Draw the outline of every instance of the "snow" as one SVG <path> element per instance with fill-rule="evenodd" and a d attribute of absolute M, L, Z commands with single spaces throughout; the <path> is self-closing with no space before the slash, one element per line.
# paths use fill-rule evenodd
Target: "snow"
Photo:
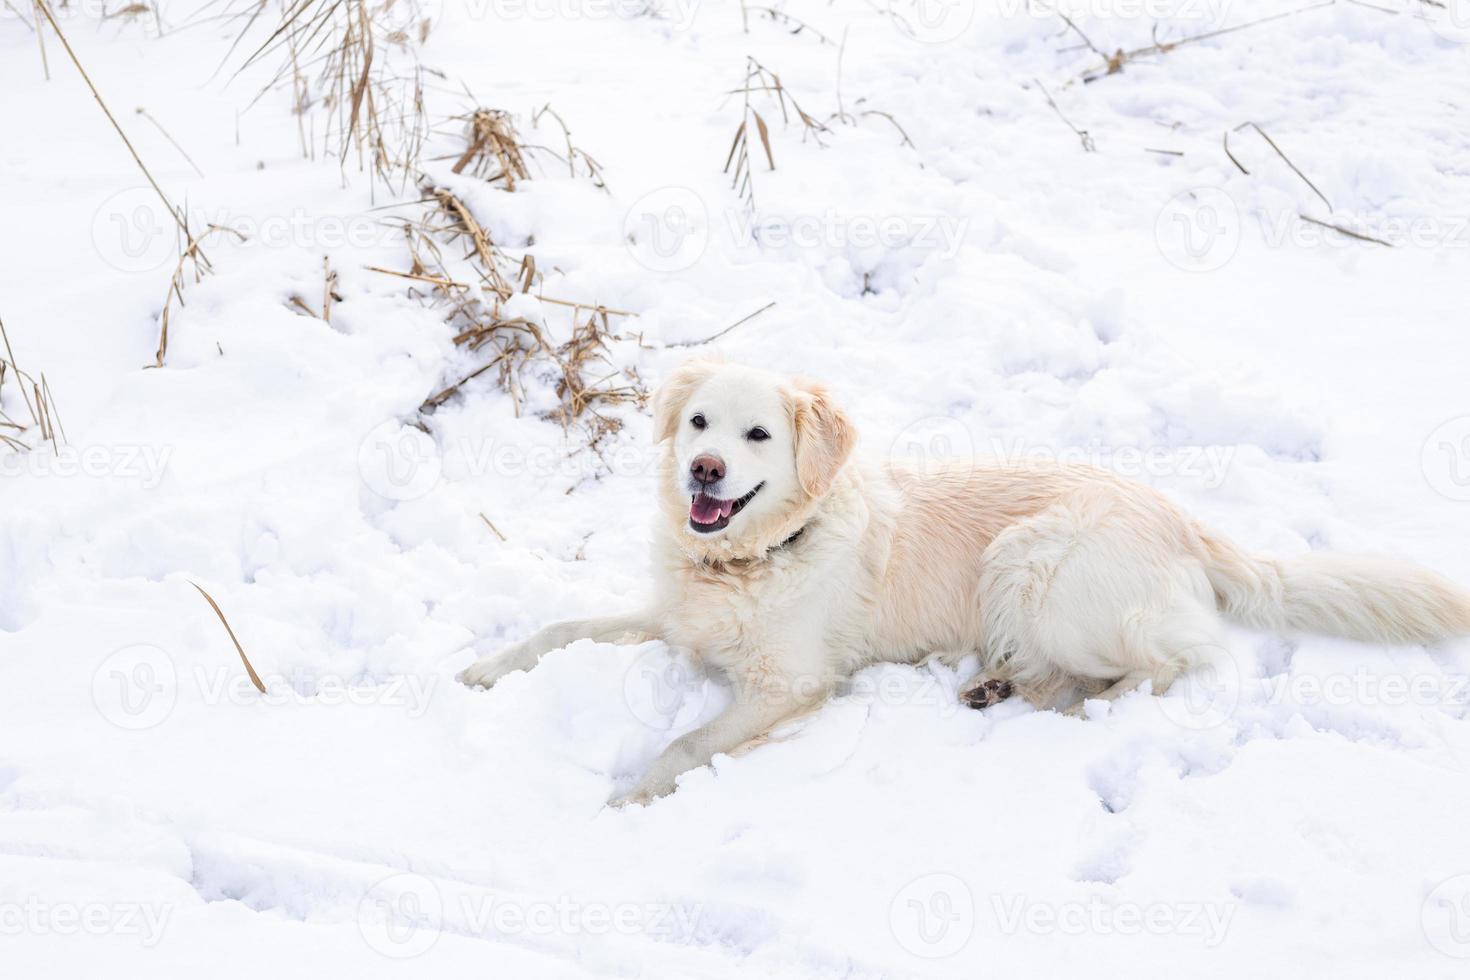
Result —
<path fill-rule="evenodd" d="M 555 620 L 628 608 L 644 590 L 654 462 L 648 418 L 634 409 L 599 458 L 534 411 L 555 401 L 541 384 L 522 414 L 487 375 L 434 413 L 429 435 L 407 424 L 423 399 L 474 368 L 436 312 L 369 267 L 408 268 L 401 236 L 380 222 L 395 196 L 352 166 L 302 158 L 289 94 L 219 67 L 235 28 L 182 0 L 152 19 L 107 18 L 76 2 L 57 19 L 151 170 L 193 216 L 249 231 L 248 242 L 210 239 L 214 274 L 187 287 L 163 369 L 150 369 L 175 243 L 157 202 L 52 36 L 44 82 L 34 35 L 9 9 L 0 14 L 5 136 L 0 141 L 0 310 L 21 366 L 48 375 L 70 446 L 0 456 L 0 976 L 231 976 L 818 977 L 1240 976 L 1291 967 L 1306 976 L 1462 977 L 1470 950 L 1470 647 L 1400 651 L 1234 633 L 1231 663 L 1160 700 L 1131 696 L 1081 722 L 1010 703 L 974 713 L 954 696 L 974 666 L 869 667 L 842 695 L 765 746 L 685 776 L 676 794 L 647 808 L 606 809 L 671 739 L 721 710 L 729 691 L 658 642 L 620 648 L 579 641 L 485 693 L 452 682 L 471 658 Z M 560 148 L 561 130 L 531 113 L 549 101 L 605 172 L 607 194 L 545 155 L 513 194 L 430 163 L 505 249 L 535 253 L 545 292 L 632 311 L 611 361 L 654 383 L 704 339 L 773 301 L 777 304 L 702 350 L 827 380 L 858 423 L 869 454 L 1087 458 L 1151 482 L 1249 547 L 1290 552 L 1325 547 L 1407 556 L 1470 583 L 1470 411 L 1465 394 L 1470 233 L 1463 10 L 1412 3 L 1336 3 L 1134 60 L 1118 75 L 1081 83 L 1100 62 L 1047 6 L 995 0 L 933 8 L 790 0 L 803 33 L 726 0 L 680 0 L 653 16 L 620 4 L 435 0 L 439 22 L 422 48 L 437 119 L 480 105 L 512 110 L 527 141 Z M 1298 9 L 1268 0 L 1091 0 L 1062 7 L 1103 52 L 1173 40 Z M 770 68 L 807 113 L 869 114 L 812 139 L 760 94 L 777 169 L 751 144 L 759 234 L 722 166 L 740 118 L 747 55 Z M 218 599 L 269 692 L 251 688 L 233 646 L 191 581 Z M 330 325 L 288 305 L 320 297 L 324 256 L 341 278 Z M 1393 240 L 1393 250 L 1322 231 L 1298 213 Z M 519 298 L 521 312 L 566 330 L 565 313 Z M 201 177 L 136 107 L 145 107 L 208 175 Z M 1307 185 L 1248 123 L 1254 121 L 1318 189 Z M 7 382 L 4 412 L 26 412 Z"/>

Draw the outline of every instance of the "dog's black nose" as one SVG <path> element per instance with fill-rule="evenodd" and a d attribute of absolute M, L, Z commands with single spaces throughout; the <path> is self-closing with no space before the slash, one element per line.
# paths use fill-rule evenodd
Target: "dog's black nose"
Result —
<path fill-rule="evenodd" d="M 695 480 L 702 484 L 707 485 L 713 484 L 723 479 L 725 472 L 725 464 L 719 457 L 709 454 L 703 454 L 693 460 L 690 467 L 690 471 Z"/>

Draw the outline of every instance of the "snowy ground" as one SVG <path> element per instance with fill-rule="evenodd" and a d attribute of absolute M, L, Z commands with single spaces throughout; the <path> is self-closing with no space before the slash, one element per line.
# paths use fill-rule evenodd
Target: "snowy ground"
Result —
<path fill-rule="evenodd" d="M 163 370 L 148 370 L 175 251 L 166 218 L 53 36 L 46 83 L 30 21 L 0 7 L 0 310 L 21 366 L 47 372 L 70 447 L 0 454 L 0 977 L 125 976 L 889 977 L 1193 976 L 1460 977 L 1470 964 L 1470 648 L 1398 651 L 1236 634 L 1237 672 L 1204 677 L 1163 701 L 1134 697 L 1087 723 L 1007 704 L 981 714 L 956 706 L 958 676 L 940 668 L 877 667 L 783 741 L 686 776 L 677 794 L 645 809 L 607 810 L 603 801 L 727 695 L 664 648 L 574 645 L 486 693 L 453 684 L 476 642 L 493 647 L 557 618 L 630 606 L 645 579 L 651 427 L 636 410 L 599 461 L 483 378 L 435 413 L 428 453 L 402 421 L 466 367 L 439 315 L 366 265 L 407 268 L 407 254 L 371 208 L 394 200 L 355 169 L 302 158 L 289 96 L 220 70 L 234 29 L 175 0 L 155 18 L 108 18 L 77 0 L 57 17 L 111 107 L 170 196 L 251 238 L 210 247 L 216 273 L 188 290 Z M 1470 279 L 1470 10 L 1412 1 L 1340 2 L 1132 60 L 1119 75 L 1079 82 L 1103 61 L 1048 8 L 1004 0 L 929 6 L 791 0 L 804 32 L 725 0 L 671 0 L 653 16 L 575 0 L 434 0 L 438 23 L 422 49 L 436 118 L 481 105 L 511 110 L 534 141 L 560 146 L 561 132 L 529 115 L 549 100 L 605 171 L 608 194 L 549 159 L 513 193 L 452 178 L 498 242 L 535 251 L 547 292 L 632 311 L 611 359 L 654 383 L 698 341 L 774 300 L 776 306 L 704 349 L 830 381 L 879 455 L 969 452 L 1083 457 L 1147 479 L 1249 546 L 1288 552 L 1325 547 L 1406 555 L 1470 583 L 1470 340 L 1463 288 Z M 1064 8 L 1101 51 L 1166 42 L 1298 9 L 1284 0 L 1089 0 Z M 747 55 L 770 68 L 807 113 L 830 123 L 819 144 L 758 93 L 777 169 L 753 146 L 761 247 L 722 167 L 738 121 Z M 219 600 L 270 692 L 251 689 L 228 638 L 190 581 Z M 291 295 L 320 297 L 324 255 L 341 278 L 331 324 L 289 306 Z M 1394 248 L 1349 239 L 1296 218 L 1299 213 L 1394 242 Z M 18 391 L 7 384 L 4 412 L 24 418 Z M 199 176 L 139 107 L 189 152 Z"/>

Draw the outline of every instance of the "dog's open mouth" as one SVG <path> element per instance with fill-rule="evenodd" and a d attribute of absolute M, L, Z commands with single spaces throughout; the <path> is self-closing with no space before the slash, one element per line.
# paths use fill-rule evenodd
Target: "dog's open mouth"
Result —
<path fill-rule="evenodd" d="M 724 529 L 734 515 L 740 512 L 761 489 L 763 482 L 741 497 L 731 500 L 722 500 L 701 492 L 693 496 L 691 501 L 689 523 L 694 530 L 701 533 L 710 533 Z"/>

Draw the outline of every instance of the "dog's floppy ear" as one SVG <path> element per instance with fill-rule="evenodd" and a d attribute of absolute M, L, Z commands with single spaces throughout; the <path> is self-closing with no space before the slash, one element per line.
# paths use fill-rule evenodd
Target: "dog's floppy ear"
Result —
<path fill-rule="evenodd" d="M 685 406 L 694 391 L 715 372 L 716 363 L 706 360 L 692 360 L 682 365 L 672 373 L 655 394 L 653 402 L 654 430 L 655 443 L 674 437 Z"/>
<path fill-rule="evenodd" d="M 798 479 L 807 495 L 816 498 L 827 493 L 856 445 L 856 431 L 844 413 L 835 405 L 824 385 L 803 379 L 793 381 L 795 452 Z"/>

